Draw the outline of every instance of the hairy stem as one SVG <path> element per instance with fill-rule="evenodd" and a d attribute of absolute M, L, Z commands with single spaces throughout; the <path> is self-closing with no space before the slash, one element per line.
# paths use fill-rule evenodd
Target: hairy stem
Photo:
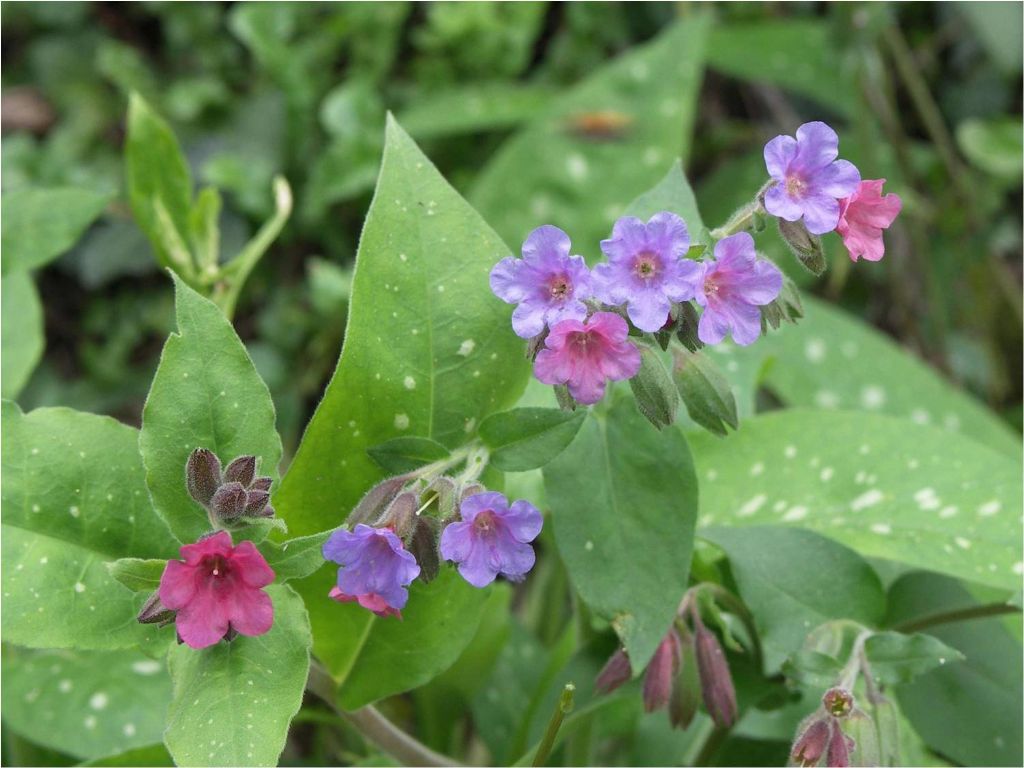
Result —
<path fill-rule="evenodd" d="M 899 623 L 892 628 L 896 631 L 906 633 L 918 632 L 934 626 L 980 618 L 985 618 L 1004 614 L 1019 613 L 1021 609 L 1008 603 L 993 603 L 989 604 L 978 605 L 956 610 L 933 614 Z"/>
<path fill-rule="evenodd" d="M 458 762 L 447 756 L 434 751 L 397 727 L 373 706 L 366 706 L 351 712 L 344 711 L 337 703 L 337 688 L 333 680 L 323 667 L 314 660 L 311 665 L 307 689 L 317 695 L 341 717 L 353 724 L 365 738 L 378 746 L 386 753 L 404 765 L 417 766 L 460 766 Z"/>

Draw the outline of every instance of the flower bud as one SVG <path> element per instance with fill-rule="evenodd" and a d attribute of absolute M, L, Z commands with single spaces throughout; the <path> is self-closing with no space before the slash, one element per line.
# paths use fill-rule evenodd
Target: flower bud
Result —
<path fill-rule="evenodd" d="M 830 739 L 827 754 L 826 765 L 830 768 L 850 768 L 850 754 L 855 746 L 854 741 L 843 733 L 838 720 L 832 719 L 830 723 Z"/>
<path fill-rule="evenodd" d="M 235 521 L 245 513 L 247 501 L 247 493 L 240 482 L 230 482 L 222 485 L 216 492 L 210 502 L 210 510 L 219 521 L 227 523 Z"/>
<path fill-rule="evenodd" d="M 421 568 L 419 577 L 424 583 L 428 583 L 436 577 L 440 569 L 440 556 L 438 550 L 438 542 L 440 523 L 437 518 L 421 515 L 415 519 L 413 533 L 408 548 Z"/>
<path fill-rule="evenodd" d="M 408 546 L 408 539 L 413 535 L 413 526 L 415 522 L 418 498 L 415 493 L 408 491 L 398 494 L 385 510 L 377 522 L 377 527 L 390 527 Z"/>
<path fill-rule="evenodd" d="M 818 717 L 810 722 L 798 736 L 793 745 L 791 752 L 791 759 L 800 766 L 816 766 L 824 754 L 829 742 L 830 732 L 828 720 Z"/>
<path fill-rule="evenodd" d="M 822 698 L 822 704 L 825 710 L 831 715 L 838 718 L 842 718 L 848 716 L 853 711 L 855 703 L 852 693 L 840 687 L 834 687 L 825 692 Z"/>
<path fill-rule="evenodd" d="M 645 711 L 649 713 L 665 707 L 668 703 L 671 696 L 673 684 L 679 669 L 680 645 L 678 635 L 672 628 L 659 645 L 647 668 L 644 679 L 643 692 L 643 699 Z"/>
<path fill-rule="evenodd" d="M 701 688 L 697 667 L 695 647 L 692 636 L 685 640 L 681 640 L 680 667 L 679 672 L 674 683 L 671 698 L 669 704 L 669 718 L 673 727 L 683 729 L 688 728 L 696 714 L 699 705 Z"/>
<path fill-rule="evenodd" d="M 631 666 L 626 652 L 620 648 L 610 657 L 596 678 L 595 687 L 601 693 L 606 694 L 613 691 L 630 680 L 631 676 Z"/>
<path fill-rule="evenodd" d="M 251 490 L 246 493 L 246 501 L 244 513 L 245 517 L 273 517 L 273 508 L 268 506 L 269 498 L 269 493 L 264 490 Z M 269 515 L 266 511 L 269 510 Z"/>
<path fill-rule="evenodd" d="M 260 477 L 256 477 L 249 486 L 249 490 L 254 490 L 269 491 L 272 484 L 272 479 L 269 477 L 262 476 Z"/>
<path fill-rule="evenodd" d="M 460 503 L 469 497 L 482 493 L 487 491 L 486 487 L 476 481 L 465 485 L 463 487 L 460 494 Z"/>
<path fill-rule="evenodd" d="M 891 701 L 883 696 L 877 696 L 877 699 L 873 702 L 872 713 L 878 737 L 879 747 L 879 758 L 878 765 L 900 765 L 900 747 L 899 714 Z M 858 759 L 858 762 L 865 762 Z"/>
<path fill-rule="evenodd" d="M 734 686 L 726 657 L 717 637 L 698 621 L 695 631 L 695 642 L 697 663 L 704 703 L 715 724 L 720 727 L 729 727 L 736 721 L 737 709 Z"/>
<path fill-rule="evenodd" d="M 629 381 L 638 409 L 658 429 L 672 424 L 675 420 L 679 405 L 679 393 L 667 371 L 656 353 L 648 347 L 641 347 L 641 369 Z"/>
<path fill-rule="evenodd" d="M 154 591 L 152 595 L 147 599 L 137 616 L 138 622 L 144 624 L 157 624 L 161 627 L 165 626 L 175 620 L 176 612 L 166 607 L 160 600 L 158 591 Z"/>
<path fill-rule="evenodd" d="M 723 436 L 727 434 L 726 425 L 738 429 L 738 415 L 734 394 L 728 381 L 709 357 L 701 352 L 692 352 L 678 348 L 673 350 L 674 357 L 673 378 L 690 417 L 697 423 L 715 434 Z"/>
<path fill-rule="evenodd" d="M 687 301 L 678 305 L 678 314 L 676 328 L 676 335 L 681 344 L 689 350 L 695 352 L 704 346 L 698 336 L 699 315 L 693 305 Z"/>
<path fill-rule="evenodd" d="M 526 358 L 533 362 L 540 350 L 544 348 L 544 343 L 548 333 L 548 329 L 546 326 L 541 333 L 529 339 L 526 349 Z"/>
<path fill-rule="evenodd" d="M 353 529 L 356 524 L 370 524 L 377 520 L 381 514 L 406 484 L 410 478 L 406 475 L 385 478 L 366 493 L 349 514 L 346 521 Z"/>
<path fill-rule="evenodd" d="M 457 487 L 453 479 L 442 475 L 431 481 L 420 495 L 420 505 L 428 504 L 436 510 L 436 517 L 441 520 L 446 520 L 455 516 L 457 509 Z"/>
<path fill-rule="evenodd" d="M 809 233 L 802 222 L 789 222 L 781 218 L 777 220 L 780 234 L 802 265 L 815 275 L 820 275 L 825 271 L 827 264 L 824 254 L 820 237 Z"/>
<path fill-rule="evenodd" d="M 848 739 L 853 740 L 849 747 L 851 762 L 858 766 L 878 766 L 888 764 L 882 762 L 882 757 L 879 734 L 875 721 L 857 708 L 849 717 L 844 724 Z"/>
<path fill-rule="evenodd" d="M 255 456 L 245 455 L 237 458 L 230 462 L 224 471 L 224 482 L 237 482 L 248 488 L 253 481 L 255 476 L 256 462 Z"/>
<path fill-rule="evenodd" d="M 569 392 L 567 385 L 557 384 L 553 386 L 557 404 L 561 410 L 569 412 L 575 411 L 577 404 L 575 400 Z"/>
<path fill-rule="evenodd" d="M 189 456 L 186 466 L 186 483 L 188 491 L 192 498 L 205 507 L 209 504 L 221 483 L 221 467 L 219 459 L 213 452 L 203 448 L 197 448 Z"/>

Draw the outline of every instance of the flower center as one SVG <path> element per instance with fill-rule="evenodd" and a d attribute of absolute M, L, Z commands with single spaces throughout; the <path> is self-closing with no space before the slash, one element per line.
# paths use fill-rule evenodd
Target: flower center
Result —
<path fill-rule="evenodd" d="M 569 279 L 563 274 L 559 274 L 550 279 L 548 287 L 551 298 L 557 301 L 561 301 L 567 298 L 571 291 L 572 285 Z"/>
<path fill-rule="evenodd" d="M 217 578 L 223 578 L 229 573 L 229 566 L 227 561 L 222 555 L 214 555 L 206 558 L 204 564 L 207 570 L 209 576 Z"/>
<path fill-rule="evenodd" d="M 635 259 L 633 269 L 635 274 L 640 278 L 645 280 L 649 280 L 656 276 L 659 264 L 656 256 L 649 252 L 641 252 Z"/>
<path fill-rule="evenodd" d="M 785 184 L 785 189 L 788 196 L 793 197 L 801 197 L 805 191 L 806 183 L 798 176 L 795 175 L 787 177 Z"/>
<path fill-rule="evenodd" d="M 489 535 L 496 529 L 496 523 L 494 515 L 491 510 L 485 510 L 477 515 L 474 519 L 473 524 L 474 530 L 479 534 L 485 536 Z"/>
<path fill-rule="evenodd" d="M 722 287 L 717 281 L 714 273 L 713 273 L 707 277 L 704 282 L 704 293 L 709 298 L 718 297 Z"/>

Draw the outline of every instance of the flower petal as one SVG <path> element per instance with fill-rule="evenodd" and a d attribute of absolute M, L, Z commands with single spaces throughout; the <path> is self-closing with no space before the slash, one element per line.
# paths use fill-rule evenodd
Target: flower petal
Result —
<path fill-rule="evenodd" d="M 764 148 L 764 158 L 767 171 L 772 178 L 781 181 L 785 179 L 790 164 L 796 155 L 798 146 L 796 141 L 793 137 L 786 135 L 779 135 L 767 142 Z"/>

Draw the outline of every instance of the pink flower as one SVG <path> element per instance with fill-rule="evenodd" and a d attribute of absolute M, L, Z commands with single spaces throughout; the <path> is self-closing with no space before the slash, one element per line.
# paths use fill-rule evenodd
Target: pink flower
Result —
<path fill-rule="evenodd" d="M 840 207 L 840 216 L 836 231 L 840 234 L 852 260 L 856 262 L 861 256 L 870 261 L 879 261 L 884 255 L 883 229 L 887 229 L 901 210 L 902 204 L 901 198 L 895 194 L 881 194 L 885 179 L 862 181 L 859 186 L 850 196 L 839 201 Z"/>
<path fill-rule="evenodd" d="M 545 347 L 537 355 L 534 372 L 539 381 L 548 384 L 566 384 L 572 397 L 582 404 L 590 405 L 600 401 L 605 391 L 606 380 L 622 380 L 631 378 L 638 372 L 641 361 L 640 351 L 628 339 L 628 325 L 621 316 L 608 312 L 597 312 L 584 323 L 577 320 L 564 320 L 556 324 L 545 339 Z"/>
<path fill-rule="evenodd" d="M 192 544 L 181 546 L 180 553 L 184 561 L 170 559 L 162 575 L 158 592 L 160 599 L 166 607 L 177 611 L 176 624 L 178 635 L 190 647 L 198 649 L 215 644 L 231 630 L 243 635 L 256 636 L 268 632 L 273 622 L 273 605 L 270 597 L 261 589 L 273 582 L 276 575 L 250 540 L 233 547 L 230 534 L 222 531 Z"/>

